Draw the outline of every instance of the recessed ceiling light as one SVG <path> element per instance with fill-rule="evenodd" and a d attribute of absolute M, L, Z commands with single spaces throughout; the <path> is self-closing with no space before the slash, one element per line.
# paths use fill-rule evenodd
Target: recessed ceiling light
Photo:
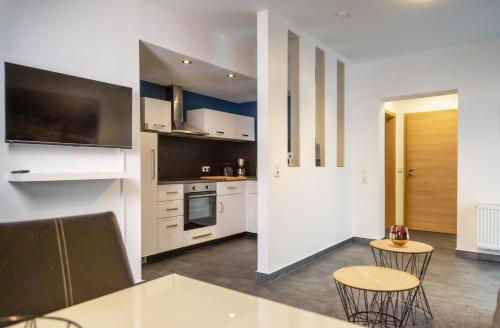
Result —
<path fill-rule="evenodd" d="M 352 15 L 347 11 L 341 10 L 339 12 L 338 10 L 335 14 L 337 17 L 348 18 Z"/>
<path fill-rule="evenodd" d="M 187 59 L 184 59 L 183 61 L 182 59 L 182 63 L 188 65 L 192 63 L 192 61 Z"/>
<path fill-rule="evenodd" d="M 235 76 L 235 74 L 231 73 L 225 75 L 229 78 L 234 78 Z"/>

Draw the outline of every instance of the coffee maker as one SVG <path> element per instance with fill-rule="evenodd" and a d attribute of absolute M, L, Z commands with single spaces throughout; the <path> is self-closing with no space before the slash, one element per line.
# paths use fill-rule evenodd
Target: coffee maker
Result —
<path fill-rule="evenodd" d="M 246 176 L 246 172 L 245 163 L 246 163 L 245 159 L 241 158 L 238 158 L 236 162 L 237 163 L 237 167 L 236 174 L 241 177 Z"/>

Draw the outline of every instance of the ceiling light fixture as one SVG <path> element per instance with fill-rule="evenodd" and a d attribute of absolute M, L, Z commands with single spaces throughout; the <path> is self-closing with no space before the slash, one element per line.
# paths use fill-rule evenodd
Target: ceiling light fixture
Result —
<path fill-rule="evenodd" d="M 187 59 L 183 59 L 185 60 L 182 60 L 182 63 L 186 65 L 188 65 L 192 63 L 192 61 Z"/>
<path fill-rule="evenodd" d="M 352 16 L 351 15 L 348 11 L 341 10 L 339 11 L 338 11 L 334 14 L 338 17 L 344 18 L 348 18 Z"/>
<path fill-rule="evenodd" d="M 235 76 L 235 74 L 231 73 L 225 75 L 229 78 L 234 78 Z"/>

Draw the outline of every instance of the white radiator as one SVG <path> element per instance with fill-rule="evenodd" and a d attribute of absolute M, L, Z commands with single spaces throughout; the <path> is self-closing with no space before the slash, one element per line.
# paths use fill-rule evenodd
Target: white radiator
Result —
<path fill-rule="evenodd" d="M 500 205 L 486 204 L 478 204 L 476 208 L 477 228 L 477 246 L 478 248 L 494 250 L 500 250 Z"/>

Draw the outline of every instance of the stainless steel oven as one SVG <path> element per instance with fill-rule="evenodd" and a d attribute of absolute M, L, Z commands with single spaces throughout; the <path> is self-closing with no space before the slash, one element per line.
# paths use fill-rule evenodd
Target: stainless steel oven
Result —
<path fill-rule="evenodd" d="M 184 184 L 184 204 L 185 208 L 184 215 L 184 230 L 190 230 L 210 226 L 216 225 L 216 183 L 196 183 L 192 184 Z"/>

